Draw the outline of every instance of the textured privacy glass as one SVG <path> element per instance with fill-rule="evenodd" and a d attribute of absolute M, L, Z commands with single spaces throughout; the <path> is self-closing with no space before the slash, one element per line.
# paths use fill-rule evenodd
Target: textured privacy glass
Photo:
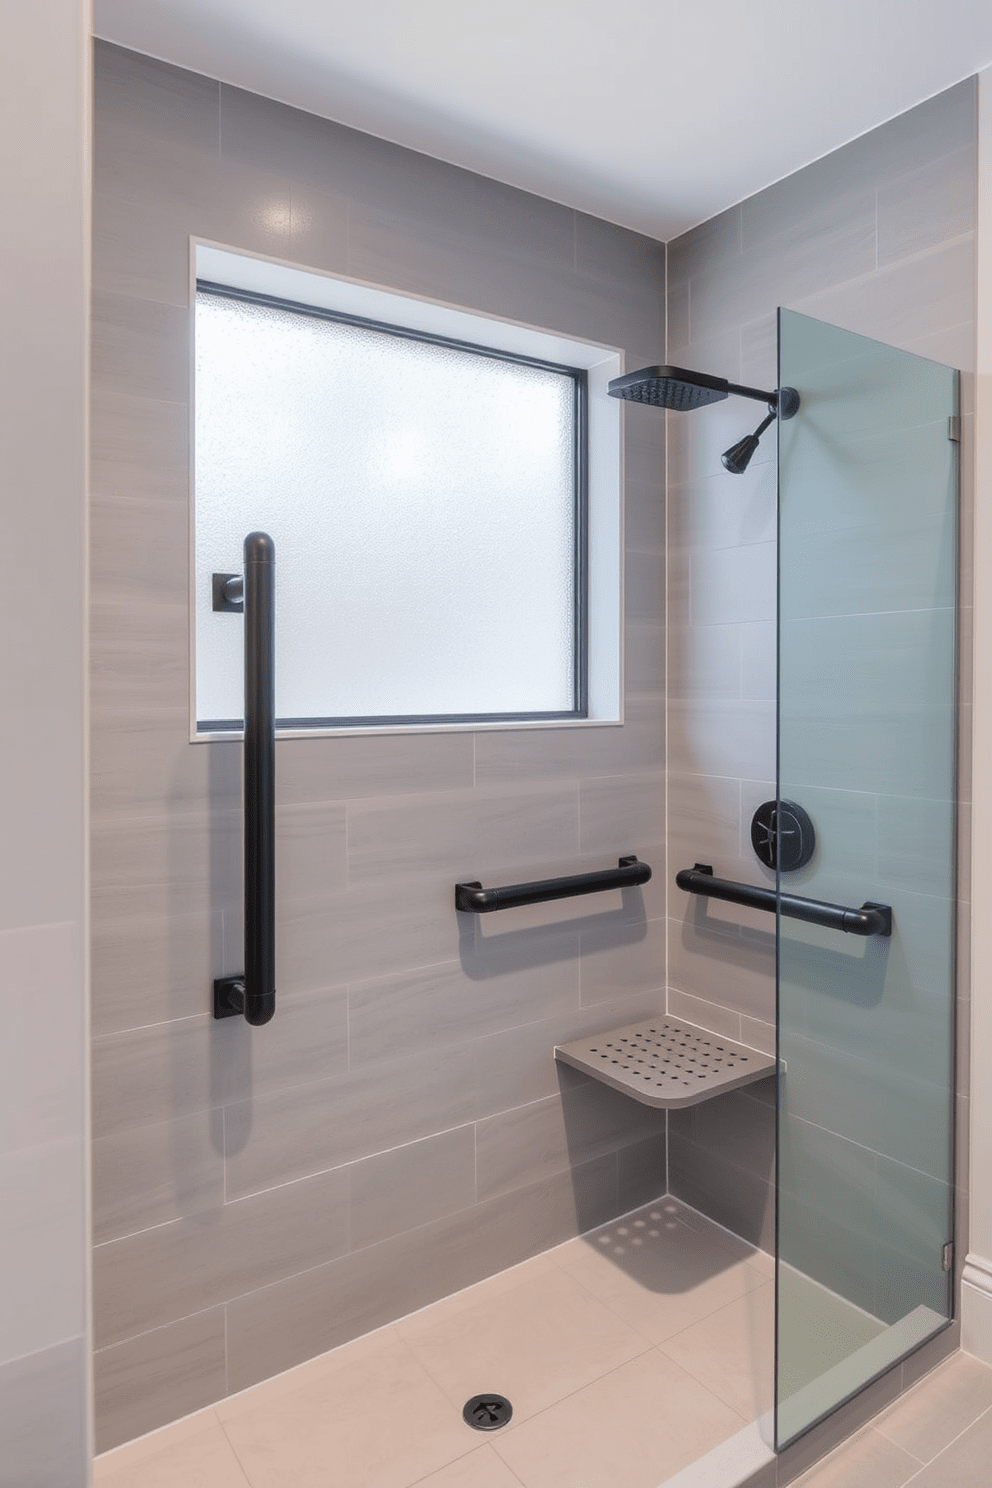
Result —
<path fill-rule="evenodd" d="M 196 308 L 196 684 L 198 721 L 242 719 L 242 624 L 237 617 L 211 610 L 211 573 L 241 571 L 243 537 L 254 528 L 269 532 L 276 549 L 276 710 L 280 720 L 567 712 L 575 709 L 576 588 L 576 384 L 572 375 L 262 304 L 199 293 Z"/>
<path fill-rule="evenodd" d="M 781 891 L 859 908 L 866 900 L 892 905 L 893 936 L 864 939 L 779 918 L 779 1051 L 787 1069 L 780 1079 L 777 1403 L 777 1443 L 784 1444 L 942 1326 L 949 1313 L 949 1278 L 942 1268 L 942 1246 L 951 1238 L 954 985 L 955 602 L 958 446 L 948 438 L 948 418 L 957 413 L 957 375 L 948 368 L 790 312 L 780 311 L 780 383 L 800 391 L 800 413 L 779 428 L 779 793 L 805 807 L 814 823 L 818 847 L 807 868 L 779 875 Z"/>

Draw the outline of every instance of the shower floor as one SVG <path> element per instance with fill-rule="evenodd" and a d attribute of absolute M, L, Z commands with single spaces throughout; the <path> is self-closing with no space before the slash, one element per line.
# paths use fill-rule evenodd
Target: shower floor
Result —
<path fill-rule="evenodd" d="M 668 1195 L 650 1205 L 95 1460 L 93 1488 L 295 1488 L 598 1488 L 656 1488 L 700 1458 L 706 1484 L 738 1478 L 746 1457 L 765 1462 L 773 1393 L 774 1261 Z M 804 1359 L 813 1378 L 883 1332 L 883 1325 L 796 1272 L 783 1268 L 784 1323 L 805 1345 L 785 1352 Z M 477 1433 L 464 1423 L 460 1409 L 470 1397 L 491 1392 L 510 1398 L 513 1419 L 495 1433 Z M 788 1380 L 792 1390 L 807 1384 L 806 1373 Z"/>
<path fill-rule="evenodd" d="M 413 1488 L 653 1488 L 769 1409 L 772 1397 L 774 1261 L 667 1196 L 636 1212 L 95 1460 L 94 1488 L 235 1488 Z M 476 1433 L 463 1422 L 460 1409 L 469 1396 L 492 1391 L 510 1398 L 513 1420 L 494 1434 Z"/>

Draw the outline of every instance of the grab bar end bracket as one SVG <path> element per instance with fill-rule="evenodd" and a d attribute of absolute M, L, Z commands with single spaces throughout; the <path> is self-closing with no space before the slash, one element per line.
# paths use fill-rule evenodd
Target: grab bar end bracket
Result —
<path fill-rule="evenodd" d="M 458 911 L 480 913 L 492 907 L 486 900 L 486 894 L 481 881 L 474 881 L 455 884 L 455 907 Z"/>
<path fill-rule="evenodd" d="M 216 572 L 211 575 L 212 589 L 212 608 L 213 612 L 236 613 L 244 613 L 243 586 L 243 574 Z"/>
<path fill-rule="evenodd" d="M 890 905 L 870 901 L 866 901 L 862 906 L 862 910 L 873 910 L 881 921 L 881 926 L 875 933 L 885 937 L 892 936 L 892 909 Z"/>
<path fill-rule="evenodd" d="M 213 982 L 213 1018 L 218 1019 L 240 1016 L 244 1013 L 245 999 L 245 985 L 243 976 L 217 978 Z"/>

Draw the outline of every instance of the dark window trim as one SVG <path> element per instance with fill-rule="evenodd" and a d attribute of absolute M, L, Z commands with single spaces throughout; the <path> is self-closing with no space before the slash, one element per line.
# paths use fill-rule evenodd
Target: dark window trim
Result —
<path fill-rule="evenodd" d="M 212 281 L 197 279 L 196 292 L 266 306 L 313 318 L 319 318 L 375 331 L 400 339 L 422 342 L 466 351 L 494 360 L 515 363 L 585 379 L 585 370 L 549 360 L 500 349 L 436 333 L 404 327 L 326 307 L 312 305 L 262 293 L 219 284 Z"/>
<path fill-rule="evenodd" d="M 416 715 L 364 715 L 335 717 L 277 718 L 275 722 L 276 731 L 314 729 L 381 727 L 419 727 L 448 724 L 495 724 L 511 722 L 532 722 L 573 720 L 580 716 L 574 710 L 559 711 L 508 713 L 483 713 Z M 242 732 L 244 727 L 244 720 L 202 720 L 197 722 L 197 732 Z"/>
<path fill-rule="evenodd" d="M 403 339 L 447 347 L 495 360 L 529 366 L 570 377 L 573 389 L 573 496 L 574 500 L 573 599 L 573 695 L 576 706 L 571 710 L 510 713 L 486 713 L 403 715 L 276 719 L 276 728 L 286 730 L 447 725 L 451 724 L 532 722 L 588 719 L 588 372 L 582 368 L 429 332 L 399 326 L 365 317 L 197 278 L 196 293 L 271 307 L 301 315 L 355 326 Z M 196 720 L 196 733 L 241 732 L 243 720 Z"/>

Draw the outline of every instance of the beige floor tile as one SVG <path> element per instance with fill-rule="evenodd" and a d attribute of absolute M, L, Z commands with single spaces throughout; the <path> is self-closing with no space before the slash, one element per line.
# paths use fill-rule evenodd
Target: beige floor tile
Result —
<path fill-rule="evenodd" d="M 766 1282 L 764 1276 L 747 1261 L 735 1260 L 717 1235 L 706 1229 L 690 1230 L 658 1206 L 652 1206 L 635 1216 L 554 1251 L 557 1265 L 653 1343 L 661 1343 Z"/>
<path fill-rule="evenodd" d="M 871 1428 L 845 1442 L 793 1483 L 790 1488 L 902 1488 L 919 1469 L 919 1462 Z M 956 1488 L 966 1488 L 962 1482 Z"/>
<path fill-rule="evenodd" d="M 222 1423 L 250 1412 L 267 1410 L 285 1396 L 292 1396 L 321 1380 L 325 1375 L 336 1371 L 363 1368 L 365 1359 L 370 1358 L 373 1366 L 390 1343 L 396 1345 L 400 1342 L 393 1324 L 366 1335 L 363 1335 L 219 1401 L 211 1408 Z"/>
<path fill-rule="evenodd" d="M 873 1423 L 875 1428 L 888 1439 L 923 1462 L 929 1462 L 992 1405 L 992 1369 L 966 1354 L 957 1353 L 924 1378 L 918 1385 L 897 1401 Z M 992 1480 L 992 1464 L 988 1473 Z"/>
<path fill-rule="evenodd" d="M 217 1418 L 210 1412 L 200 1412 L 196 1416 L 95 1459 L 93 1466 L 93 1488 L 174 1488 L 180 1484 L 185 1488 L 249 1488 L 249 1481 Z"/>
<path fill-rule="evenodd" d="M 553 1273 L 555 1269 L 553 1259 L 554 1251 L 548 1251 L 443 1298 L 399 1321 L 398 1326 L 415 1325 L 417 1321 L 428 1316 L 439 1322 L 444 1322 L 464 1312 L 496 1304 L 505 1294 L 513 1292 L 522 1285 Z"/>
<path fill-rule="evenodd" d="M 429 1311 L 401 1322 L 397 1327 L 425 1369 L 459 1408 L 471 1395 L 490 1390 L 506 1395 L 513 1405 L 515 1423 L 530 1416 L 647 1349 L 648 1341 L 557 1267 L 522 1281 L 517 1287 L 503 1292 L 494 1307 L 488 1297 L 476 1306 L 442 1315 Z"/>
<path fill-rule="evenodd" d="M 352 1352 L 341 1350 L 333 1364 L 295 1390 L 283 1390 L 268 1403 L 248 1402 L 240 1414 L 225 1414 L 223 1427 L 253 1488 L 328 1488 L 329 1484 L 347 1484 L 349 1488 L 404 1488 L 475 1448 L 472 1432 L 400 1338 L 389 1329 L 389 1336 L 366 1340 L 367 1348 Z"/>
<path fill-rule="evenodd" d="M 742 1427 L 741 1418 L 658 1350 L 651 1350 L 522 1424 L 504 1427 L 492 1445 L 526 1488 L 651 1488 Z"/>
<path fill-rule="evenodd" d="M 660 1346 L 665 1353 L 723 1400 L 746 1421 L 753 1420 L 773 1404 L 774 1334 L 774 1285 L 766 1283 L 666 1341 Z"/>
<path fill-rule="evenodd" d="M 912 1488 L 987 1488 L 992 1476 L 992 1410 L 969 1428 L 912 1479 Z"/>
<path fill-rule="evenodd" d="M 470 1453 L 418 1482 L 414 1488 L 521 1488 L 518 1478 L 503 1462 L 491 1447 L 485 1446 Z"/>
<path fill-rule="evenodd" d="M 710 1234 L 716 1243 L 722 1244 L 736 1260 L 745 1260 L 768 1279 L 775 1279 L 775 1258 L 773 1254 L 759 1249 L 715 1223 L 697 1210 L 668 1194 L 662 1202 L 669 1213 L 681 1223 L 692 1229 Z"/>

